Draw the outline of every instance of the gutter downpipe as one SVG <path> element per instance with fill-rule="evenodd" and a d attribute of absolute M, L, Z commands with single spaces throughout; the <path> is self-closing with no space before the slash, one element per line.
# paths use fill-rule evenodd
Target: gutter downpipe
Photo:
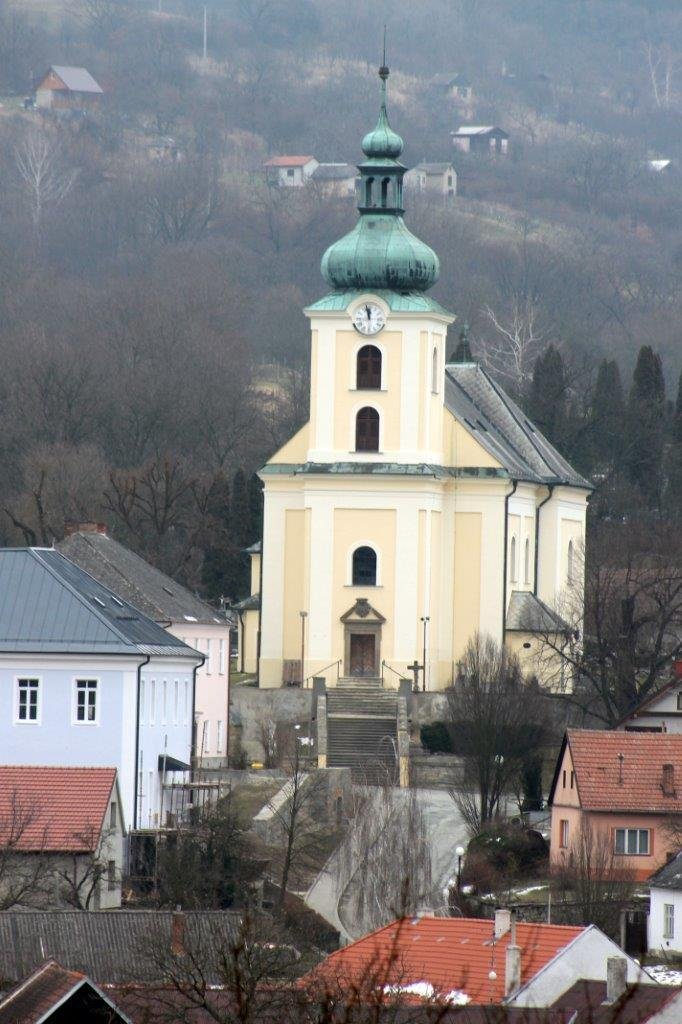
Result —
<path fill-rule="evenodd" d="M 204 665 L 207 657 L 198 651 L 197 653 L 201 660 L 195 664 L 192 671 L 193 675 L 192 702 L 191 725 L 190 762 L 192 768 L 192 774 L 194 773 L 196 753 L 196 692 L 197 680 L 196 678 L 198 669 Z"/>
<path fill-rule="evenodd" d="M 134 791 L 133 826 L 134 830 L 138 828 L 138 800 L 139 756 L 140 736 L 139 732 L 140 722 L 140 704 L 141 674 L 142 668 L 149 664 L 152 655 L 147 655 L 146 660 L 139 663 L 137 669 L 136 700 L 135 750 Z"/>
<path fill-rule="evenodd" d="M 548 488 L 548 494 L 536 507 L 535 532 L 534 570 L 534 585 L 533 592 L 536 597 L 538 596 L 538 579 L 539 557 L 539 539 L 540 511 L 545 504 L 549 502 L 553 495 L 556 484 L 546 484 Z"/>
<path fill-rule="evenodd" d="M 510 498 L 514 495 L 517 489 L 519 480 L 512 480 L 512 489 L 505 495 L 504 512 L 504 548 L 503 571 L 503 597 L 502 620 L 502 645 L 505 645 L 506 635 L 507 603 L 508 589 L 508 507 Z"/>

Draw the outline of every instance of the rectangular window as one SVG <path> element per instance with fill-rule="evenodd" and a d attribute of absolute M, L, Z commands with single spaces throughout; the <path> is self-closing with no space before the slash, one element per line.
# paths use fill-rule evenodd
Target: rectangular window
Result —
<path fill-rule="evenodd" d="M 145 682 L 142 678 L 140 681 L 139 705 L 140 711 L 140 724 L 144 724 L 145 718 Z"/>
<path fill-rule="evenodd" d="M 218 671 L 221 675 L 225 674 L 225 642 L 222 638 L 219 641 L 219 658 Z"/>
<path fill-rule="evenodd" d="M 108 891 L 113 891 L 117 888 L 116 873 L 116 862 L 113 860 L 109 860 L 107 866 L 107 882 Z"/>
<path fill-rule="evenodd" d="M 663 937 L 666 939 L 674 939 L 674 904 L 664 904 L 663 909 L 663 915 L 664 919 L 663 928 Z"/>
<path fill-rule="evenodd" d="M 186 726 L 188 722 L 189 712 L 189 686 L 188 681 L 189 680 L 185 679 L 184 684 L 184 723 Z"/>
<path fill-rule="evenodd" d="M 216 753 L 222 753 L 223 747 L 223 724 L 222 720 L 218 720 L 217 724 L 217 728 Z"/>
<path fill-rule="evenodd" d="M 162 724 L 166 724 L 167 720 L 167 681 L 163 679 L 162 688 Z"/>
<path fill-rule="evenodd" d="M 115 801 L 112 801 L 110 805 L 110 813 L 109 828 L 113 830 L 117 828 L 117 805 Z"/>
<path fill-rule="evenodd" d="M 618 855 L 633 856 L 648 856 L 650 848 L 648 829 L 624 829 L 615 829 L 615 852 Z"/>
<path fill-rule="evenodd" d="M 98 684 L 96 680 L 76 680 L 76 708 L 75 719 L 77 723 L 84 724 L 96 724 L 98 720 L 98 704 L 97 700 Z"/>
<path fill-rule="evenodd" d="M 568 848 L 569 840 L 569 821 L 566 819 L 560 819 L 560 848 Z"/>
<path fill-rule="evenodd" d="M 574 784 L 575 778 L 574 771 L 571 771 L 570 776 L 570 788 L 574 790 Z"/>
<path fill-rule="evenodd" d="M 566 788 L 566 784 L 567 776 L 566 770 L 563 770 L 563 772 L 562 785 L 564 789 Z"/>
<path fill-rule="evenodd" d="M 154 726 L 156 715 L 156 682 L 153 678 L 150 682 L 150 703 L 149 724 Z"/>
<path fill-rule="evenodd" d="M 207 674 L 213 674 L 213 659 L 212 655 L 213 651 L 213 645 L 211 639 L 206 639 L 206 652 L 207 656 L 206 667 Z"/>
<path fill-rule="evenodd" d="M 176 679 L 174 682 L 174 724 L 178 725 L 179 703 L 179 681 Z"/>
<path fill-rule="evenodd" d="M 26 722 L 39 723 L 40 719 L 40 679 L 30 678 L 17 679 L 17 711 L 16 718 L 18 722 Z"/>

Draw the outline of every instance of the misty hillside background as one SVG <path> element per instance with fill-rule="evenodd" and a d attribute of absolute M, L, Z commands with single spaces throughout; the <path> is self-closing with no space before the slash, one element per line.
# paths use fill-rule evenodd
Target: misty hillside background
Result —
<path fill-rule="evenodd" d="M 473 348 L 581 468 L 614 486 L 605 507 L 618 510 L 641 484 L 641 471 L 626 473 L 597 413 L 598 387 L 612 398 L 610 433 L 641 411 L 631 395 L 632 372 L 642 345 L 657 357 L 644 373 L 659 429 L 657 483 L 641 500 L 658 509 L 667 486 L 664 462 L 677 443 L 674 406 L 682 360 L 682 7 L 666 0 L 430 0 L 340 4 L 329 0 L 208 0 L 208 61 L 201 60 L 203 3 L 185 0 L 0 0 L 0 340 L 4 370 L 0 387 L 0 528 L 4 542 L 46 542 L 62 533 L 64 518 L 102 518 L 148 557 L 217 595 L 246 586 L 237 549 L 258 535 L 257 495 L 247 493 L 250 474 L 306 417 L 308 332 L 301 308 L 325 292 L 318 265 L 325 247 L 355 222 L 354 202 L 326 197 L 314 189 L 280 190 L 266 187 L 261 164 L 270 155 L 305 152 L 322 161 L 358 161 L 362 135 L 376 122 L 382 26 L 388 24 L 390 120 L 405 139 L 404 163 L 452 160 L 459 174 L 459 195 L 450 206 L 418 195 L 408 199 L 407 222 L 441 257 L 442 274 L 433 295 L 471 325 Z M 21 103 L 51 64 L 86 66 L 106 91 L 100 108 L 81 119 L 25 110 Z M 447 71 L 465 74 L 474 88 L 471 123 L 498 125 L 510 133 L 510 156 L 490 161 L 454 153 L 449 133 L 465 122 L 462 111 L 432 80 Z M 559 356 L 547 370 L 550 389 L 531 385 L 535 366 L 549 345 Z M 652 158 L 671 158 L 671 170 L 656 174 L 647 163 Z M 552 410 L 537 405 L 551 393 Z M 43 159 L 36 177 L 36 145 Z"/>

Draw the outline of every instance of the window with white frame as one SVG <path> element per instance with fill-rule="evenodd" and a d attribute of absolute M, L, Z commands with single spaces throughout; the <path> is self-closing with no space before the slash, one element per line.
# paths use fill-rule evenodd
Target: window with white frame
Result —
<path fill-rule="evenodd" d="M 79 724 L 96 724 L 98 720 L 98 684 L 97 680 L 87 679 L 77 679 L 75 683 L 75 721 Z"/>
<path fill-rule="evenodd" d="M 17 682 L 17 707 L 16 718 L 17 722 L 40 723 L 40 680 L 36 678 L 19 678 Z"/>
<path fill-rule="evenodd" d="M 176 678 L 174 681 L 174 713 L 173 720 L 175 725 L 177 725 L 179 720 L 179 682 Z"/>
<path fill-rule="evenodd" d="M 674 939 L 674 904 L 663 904 L 663 937 L 666 939 Z"/>
<path fill-rule="evenodd" d="M 560 848 L 568 848 L 569 842 L 569 821 L 566 819 L 560 819 Z"/>
<path fill-rule="evenodd" d="M 162 724 L 167 724 L 167 680 L 164 679 L 162 683 L 162 719 L 161 717 Z"/>
<path fill-rule="evenodd" d="M 213 670 L 212 659 L 212 650 L 213 646 L 210 638 L 206 640 L 206 670 L 207 674 L 212 674 Z"/>
<path fill-rule="evenodd" d="M 615 832 L 615 841 L 614 850 L 617 855 L 634 856 L 648 856 L 650 851 L 650 844 L 649 829 L 625 828 L 618 828 L 614 830 Z"/>
<path fill-rule="evenodd" d="M 216 753 L 222 753 L 223 749 L 223 721 L 218 719 L 217 724 Z"/>
<path fill-rule="evenodd" d="M 219 639 L 219 658 L 218 671 L 221 675 L 225 674 L 225 643 L 224 639 Z"/>
<path fill-rule="evenodd" d="M 145 682 L 143 678 L 140 681 L 139 703 L 140 715 L 140 724 L 144 724 L 145 720 L 146 708 L 145 701 L 146 697 L 145 686 Z"/>
<path fill-rule="evenodd" d="M 150 699 L 149 722 L 150 725 L 154 725 L 156 718 L 156 682 L 153 678 L 150 682 Z"/>

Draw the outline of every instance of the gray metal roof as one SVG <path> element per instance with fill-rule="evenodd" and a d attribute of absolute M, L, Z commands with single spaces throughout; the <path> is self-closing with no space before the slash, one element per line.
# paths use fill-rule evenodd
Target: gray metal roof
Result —
<path fill-rule="evenodd" d="M 507 630 L 528 633 L 564 632 L 569 628 L 564 621 L 533 593 L 522 591 L 512 591 L 510 598 L 505 624 Z"/>
<path fill-rule="evenodd" d="M 592 490 L 592 485 L 576 471 L 569 464 L 479 364 L 473 363 L 449 363 L 445 369 L 445 403 L 447 408 L 475 438 L 509 473 L 512 478 L 544 483 L 564 484 Z"/>
<path fill-rule="evenodd" d="M 89 71 L 82 67 L 60 66 L 53 65 L 50 70 L 54 71 L 70 91 L 102 94 L 104 92 Z"/>
<path fill-rule="evenodd" d="M 0 548 L 0 652 L 116 654 L 148 654 L 197 659 L 200 655 L 104 586 L 54 549 L 26 548 Z"/>
<path fill-rule="evenodd" d="M 661 888 L 671 890 L 682 890 L 682 852 L 681 852 L 649 878 L 649 885 L 653 888 Z"/>
<path fill-rule="evenodd" d="M 0 911 L 0 986 L 5 988 L 25 977 L 48 958 L 54 958 L 65 968 L 83 972 L 98 984 L 161 981 L 151 961 L 144 954 L 160 946 L 170 951 L 172 911 L 121 910 L 88 912 L 51 910 L 47 911 Z M 214 955 L 238 934 L 239 916 L 231 911 L 189 911 L 184 913 L 188 948 L 212 951 Z M 206 956 L 205 968 L 210 971 L 210 957 Z"/>
<path fill-rule="evenodd" d="M 156 622 L 165 623 L 177 622 L 181 623 L 224 624 L 224 619 L 212 608 L 170 577 L 150 564 L 130 549 L 104 533 L 79 531 L 67 537 L 56 545 L 58 550 L 122 599 L 130 603 Z"/>

